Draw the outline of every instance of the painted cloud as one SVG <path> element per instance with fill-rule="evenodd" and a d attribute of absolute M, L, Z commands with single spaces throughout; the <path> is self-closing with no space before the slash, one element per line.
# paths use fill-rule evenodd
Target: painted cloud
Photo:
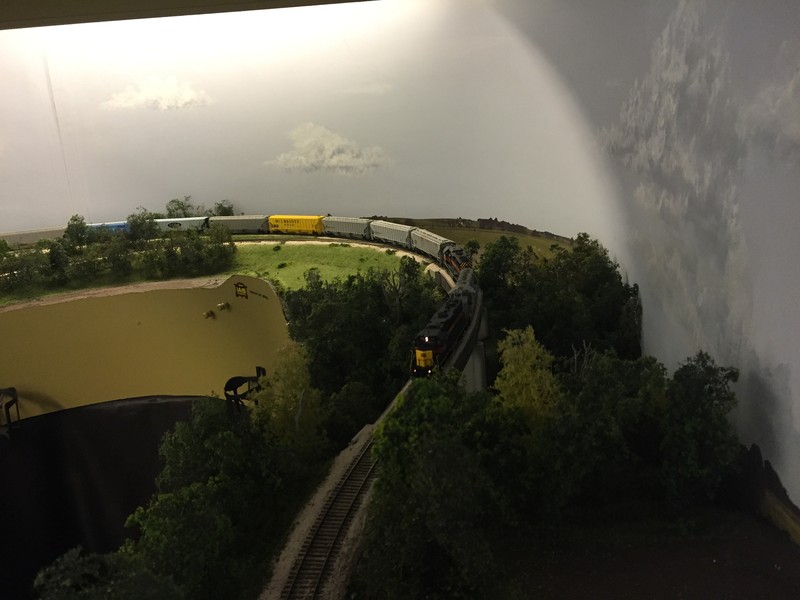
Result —
<path fill-rule="evenodd" d="M 741 292 L 744 276 L 736 184 L 746 152 L 746 144 L 737 126 L 741 112 L 731 100 L 728 55 L 723 49 L 719 31 L 703 25 L 703 3 L 682 2 L 653 48 L 650 70 L 632 89 L 622 109 L 619 123 L 605 132 L 606 142 L 613 155 L 639 176 L 635 194 L 636 231 L 631 234 L 635 255 L 646 261 L 646 268 L 659 291 L 656 299 L 667 313 L 680 309 L 674 317 L 692 338 L 690 346 L 707 349 L 723 361 L 735 358 L 742 336 L 742 323 L 749 311 L 749 299 Z"/>
<path fill-rule="evenodd" d="M 323 126 L 312 123 L 306 123 L 294 129 L 289 135 L 294 147 L 289 151 L 281 154 L 275 159 L 266 163 L 274 164 L 288 171 L 318 172 L 323 171 L 334 172 L 347 175 L 358 175 L 377 168 L 384 164 L 386 159 L 383 149 L 377 146 L 359 147 L 357 143 L 334 132 Z"/>
<path fill-rule="evenodd" d="M 149 81 L 136 86 L 130 86 L 123 91 L 113 95 L 109 100 L 103 103 L 102 107 L 109 110 L 146 108 L 164 111 L 197 106 L 204 106 L 211 103 L 211 99 L 203 90 L 195 90 L 189 83 L 179 82 L 175 76 L 163 79 Z"/>
<path fill-rule="evenodd" d="M 779 72 L 776 78 L 759 93 L 752 107 L 748 110 L 745 118 L 746 126 L 756 141 L 763 145 L 773 156 L 800 164 L 800 67 L 800 44 L 783 43 L 779 60 Z"/>

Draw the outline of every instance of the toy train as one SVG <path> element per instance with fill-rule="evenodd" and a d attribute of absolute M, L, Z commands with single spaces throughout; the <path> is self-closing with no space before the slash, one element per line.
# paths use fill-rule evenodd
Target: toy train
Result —
<path fill-rule="evenodd" d="M 353 217 L 291 215 L 240 215 L 236 216 L 210 216 L 154 219 L 160 230 L 204 230 L 218 224 L 234 234 L 277 234 L 330 236 L 364 240 L 392 244 L 413 251 L 419 252 L 433 259 L 449 271 L 455 280 L 464 268 L 470 267 L 471 261 L 466 252 L 453 241 L 420 228 L 377 219 Z M 87 224 L 91 228 L 98 228 L 121 232 L 128 232 L 128 221 Z"/>
<path fill-rule="evenodd" d="M 180 230 L 203 230 L 209 228 L 210 224 L 210 217 L 206 216 L 202 217 L 174 218 L 166 218 L 154 220 L 159 229 L 163 231 Z M 128 221 L 113 221 L 115 222 L 92 223 L 86 224 L 90 229 L 105 230 L 115 232 L 126 233 L 130 230 Z"/>
<path fill-rule="evenodd" d="M 472 268 L 464 268 L 460 274 L 456 285 L 450 292 L 447 299 L 415 338 L 412 374 L 417 377 L 431 376 L 435 368 L 443 366 L 451 356 L 474 317 L 476 308 L 478 286 Z"/>
<path fill-rule="evenodd" d="M 216 225 L 224 227 L 233 234 L 278 234 L 327 236 L 387 243 L 425 255 L 447 270 L 456 282 L 447 299 L 415 338 L 411 371 L 415 377 L 429 376 L 437 368 L 446 364 L 474 317 L 478 287 L 469 255 L 453 241 L 423 229 L 378 219 L 313 215 L 239 215 L 161 219 L 155 219 L 160 230 L 203 230 Z M 88 226 L 127 232 L 127 222 L 95 223 Z"/>

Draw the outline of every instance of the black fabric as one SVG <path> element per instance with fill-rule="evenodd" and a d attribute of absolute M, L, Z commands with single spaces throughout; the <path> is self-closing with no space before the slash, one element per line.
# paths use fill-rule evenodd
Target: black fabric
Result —
<path fill-rule="evenodd" d="M 161 468 L 158 450 L 163 435 L 179 421 L 188 419 L 193 397 L 152 397 L 121 400 L 71 409 L 22 420 L 0 430 L 0 574 L 0 598 L 19 599 L 30 597 L 32 580 L 38 570 L 71 548 L 80 545 L 92 552 L 114 551 L 127 536 L 123 521 L 140 505 L 145 504 L 155 490 L 155 478 Z"/>

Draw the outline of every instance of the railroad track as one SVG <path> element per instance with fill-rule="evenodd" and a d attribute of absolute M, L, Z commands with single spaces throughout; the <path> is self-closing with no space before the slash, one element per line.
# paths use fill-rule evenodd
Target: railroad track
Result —
<path fill-rule="evenodd" d="M 281 600 L 309 600 L 323 597 L 324 587 L 339 554 L 350 524 L 365 494 L 374 475 L 375 462 L 372 457 L 371 451 L 373 443 L 371 437 L 358 456 L 353 460 L 344 476 L 327 499 L 290 571 L 289 577 L 280 595 Z"/>

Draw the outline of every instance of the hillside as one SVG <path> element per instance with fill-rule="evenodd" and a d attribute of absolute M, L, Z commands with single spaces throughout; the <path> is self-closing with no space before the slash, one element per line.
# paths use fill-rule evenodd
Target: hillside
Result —
<path fill-rule="evenodd" d="M 458 218 L 420 219 L 415 219 L 396 217 L 385 217 L 390 221 L 419 227 L 448 238 L 463 246 L 468 240 L 475 240 L 479 243 L 481 248 L 503 236 L 510 236 L 517 237 L 524 246 L 530 246 L 540 256 L 547 257 L 551 255 L 550 246 L 556 244 L 569 247 L 572 243 L 572 239 L 549 232 L 530 229 L 523 226 L 495 219 L 480 219 L 474 220 Z"/>

